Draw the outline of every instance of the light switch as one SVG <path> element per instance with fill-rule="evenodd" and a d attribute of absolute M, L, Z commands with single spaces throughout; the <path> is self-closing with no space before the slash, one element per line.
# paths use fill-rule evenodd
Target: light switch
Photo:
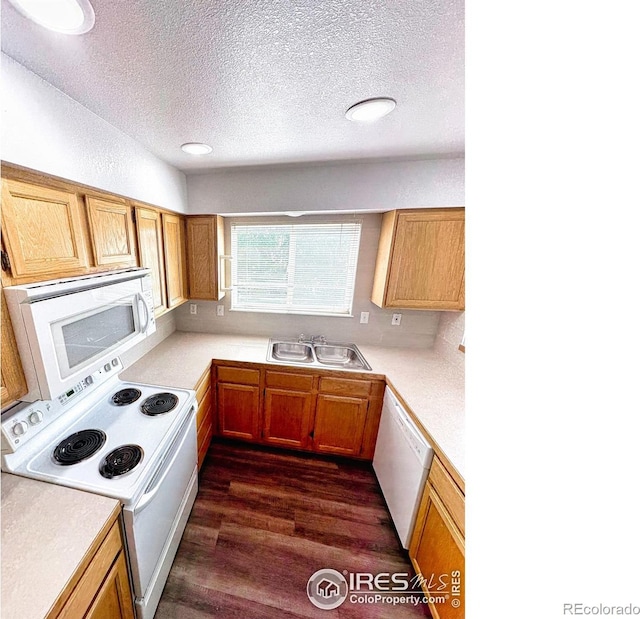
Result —
<path fill-rule="evenodd" d="M 360 324 L 368 324 L 369 320 L 369 312 L 361 312 L 360 317 Z"/>
<path fill-rule="evenodd" d="M 217 305 L 217 316 L 224 316 L 224 305 Z"/>
<path fill-rule="evenodd" d="M 392 316 L 392 319 L 391 324 L 395 326 L 396 326 L 400 325 L 401 321 L 402 314 L 398 313 L 394 313 Z"/>

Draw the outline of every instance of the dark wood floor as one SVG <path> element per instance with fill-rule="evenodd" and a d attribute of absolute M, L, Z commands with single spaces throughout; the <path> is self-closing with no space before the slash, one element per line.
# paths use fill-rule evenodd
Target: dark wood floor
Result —
<path fill-rule="evenodd" d="M 413 572 L 409 561 L 397 538 L 370 464 L 326 458 L 233 443 L 212 443 L 200 474 L 199 492 L 157 611 L 156 619 L 201 619 L 213 617 L 225 619 L 290 619 L 302 617 L 335 618 L 403 618 L 429 616 L 425 606 L 351 603 L 348 598 L 339 608 L 329 611 L 315 608 L 306 595 L 308 578 L 319 569 L 330 568 L 343 572 Z"/>

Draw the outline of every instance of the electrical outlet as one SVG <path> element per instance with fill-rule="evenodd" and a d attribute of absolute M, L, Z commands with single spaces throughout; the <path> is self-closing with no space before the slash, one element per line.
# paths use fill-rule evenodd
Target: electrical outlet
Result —
<path fill-rule="evenodd" d="M 392 318 L 391 324 L 395 326 L 397 326 L 401 324 L 401 322 L 402 314 L 398 313 L 393 313 Z"/>
<path fill-rule="evenodd" d="M 195 315 L 197 314 L 197 304 L 193 303 L 191 304 L 190 305 L 190 314 Z"/>
<path fill-rule="evenodd" d="M 217 305 L 217 312 L 216 310 L 217 316 L 224 316 L 224 305 Z"/>
<path fill-rule="evenodd" d="M 369 312 L 361 312 L 360 317 L 360 324 L 368 324 L 369 320 Z"/>

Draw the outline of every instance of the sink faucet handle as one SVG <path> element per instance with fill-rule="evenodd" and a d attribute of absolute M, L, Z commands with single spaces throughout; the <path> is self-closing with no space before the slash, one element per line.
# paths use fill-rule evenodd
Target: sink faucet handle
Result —
<path fill-rule="evenodd" d="M 303 342 L 305 340 L 305 336 L 304 333 L 301 333 L 298 338 L 299 343 L 300 342 Z"/>

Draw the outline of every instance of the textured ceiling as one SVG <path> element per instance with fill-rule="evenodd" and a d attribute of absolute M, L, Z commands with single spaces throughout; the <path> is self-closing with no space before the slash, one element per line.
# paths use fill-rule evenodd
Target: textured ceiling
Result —
<path fill-rule="evenodd" d="M 76 37 L 51 33 L 26 20 L 6 0 L 2 0 L 2 51 L 139 142 L 162 159 L 185 171 L 228 166 L 444 155 L 464 152 L 464 0 L 93 0 L 96 25 L 88 34 Z M 363 125 L 345 120 L 344 111 L 355 102 L 376 96 L 391 96 L 399 102 L 396 111 L 375 124 Z M 214 149 L 212 154 L 195 158 L 180 152 L 180 144 L 190 141 L 208 142 Z"/>

